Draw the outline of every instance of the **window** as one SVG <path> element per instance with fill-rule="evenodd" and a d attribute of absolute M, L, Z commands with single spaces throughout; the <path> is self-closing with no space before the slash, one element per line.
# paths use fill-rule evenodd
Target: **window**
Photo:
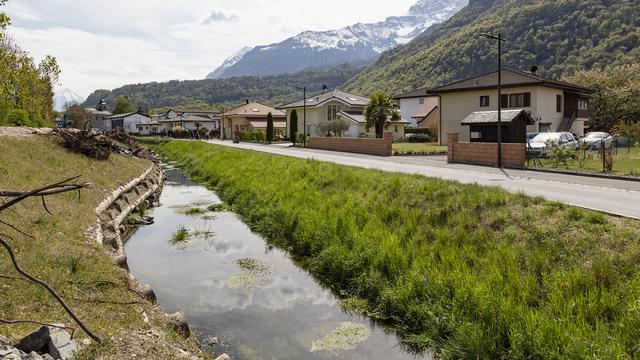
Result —
<path fill-rule="evenodd" d="M 332 121 L 337 119 L 338 117 L 338 112 L 342 111 L 341 110 L 341 106 L 339 105 L 328 105 L 327 108 L 327 117 L 328 121 Z"/>
<path fill-rule="evenodd" d="M 396 134 L 398 131 L 398 127 L 399 126 L 395 125 L 395 130 Z"/>
<path fill-rule="evenodd" d="M 543 133 L 546 132 L 550 132 L 551 130 L 551 123 L 539 123 L 539 132 Z"/>
<path fill-rule="evenodd" d="M 490 105 L 490 96 L 480 96 L 480 107 L 489 107 Z"/>
<path fill-rule="evenodd" d="M 424 104 L 425 100 L 424 98 L 420 98 L 419 100 L 419 104 L 422 104 L 420 105 Z"/>
<path fill-rule="evenodd" d="M 500 101 L 502 109 L 503 108 L 508 108 L 509 106 L 509 95 L 505 94 L 502 94 L 501 97 Z"/>
<path fill-rule="evenodd" d="M 556 95 L 556 112 L 562 112 L 562 95 Z"/>
<path fill-rule="evenodd" d="M 516 108 L 531 107 L 531 95 L 530 91 L 525 93 L 516 93 L 508 95 L 508 105 L 504 105 L 507 103 L 507 95 L 502 95 L 503 103 L 503 107 L 512 108 Z"/>
<path fill-rule="evenodd" d="M 471 132 L 471 139 L 475 140 L 483 138 L 482 137 L 482 133 L 480 132 Z"/>
<path fill-rule="evenodd" d="M 588 104 L 587 100 L 581 99 L 579 99 L 577 103 L 577 106 L 578 110 L 588 110 Z"/>

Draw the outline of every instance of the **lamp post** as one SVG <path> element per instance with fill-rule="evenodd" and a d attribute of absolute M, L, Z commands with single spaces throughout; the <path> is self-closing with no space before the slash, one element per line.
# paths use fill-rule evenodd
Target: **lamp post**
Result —
<path fill-rule="evenodd" d="M 307 140 L 306 123 L 306 107 L 307 109 L 306 87 L 295 87 L 296 89 L 304 91 L 303 92 L 303 125 L 304 143 L 304 147 L 306 147 Z"/>
<path fill-rule="evenodd" d="M 501 118 L 502 113 L 501 90 L 501 71 L 502 67 L 501 64 L 502 42 L 506 41 L 499 32 L 497 36 L 487 33 L 481 33 L 480 36 L 495 40 L 497 40 L 498 44 L 498 126 L 497 133 L 498 155 L 498 168 L 502 168 L 502 123 Z"/>

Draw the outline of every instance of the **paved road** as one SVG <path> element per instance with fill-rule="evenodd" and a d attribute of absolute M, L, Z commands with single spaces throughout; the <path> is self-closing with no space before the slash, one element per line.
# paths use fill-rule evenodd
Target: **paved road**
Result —
<path fill-rule="evenodd" d="M 594 178 L 559 174 L 552 174 L 523 170 L 503 170 L 486 167 L 446 163 L 446 157 L 394 157 L 386 158 L 374 156 L 319 150 L 293 148 L 280 145 L 238 144 L 214 140 L 210 142 L 215 144 L 305 159 L 314 159 L 343 165 L 394 172 L 417 174 L 465 183 L 473 183 L 501 187 L 513 193 L 522 192 L 532 196 L 541 196 L 547 199 L 630 218 L 640 219 L 640 182 Z"/>

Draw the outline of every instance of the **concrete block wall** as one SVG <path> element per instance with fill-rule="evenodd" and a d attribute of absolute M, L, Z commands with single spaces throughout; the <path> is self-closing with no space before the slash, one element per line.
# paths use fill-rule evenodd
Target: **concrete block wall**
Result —
<path fill-rule="evenodd" d="M 459 134 L 455 133 L 448 133 L 448 162 L 455 163 L 463 163 L 492 166 L 497 166 L 498 148 L 497 143 L 477 143 L 459 142 Z M 515 143 L 502 143 L 502 162 L 504 167 L 513 168 L 522 168 L 526 160 L 526 148 L 525 144 Z"/>
<path fill-rule="evenodd" d="M 384 156 L 392 156 L 393 133 L 385 133 L 383 139 L 357 138 L 338 138 L 316 137 L 310 137 L 308 144 L 308 148 L 327 150 L 356 153 Z"/>

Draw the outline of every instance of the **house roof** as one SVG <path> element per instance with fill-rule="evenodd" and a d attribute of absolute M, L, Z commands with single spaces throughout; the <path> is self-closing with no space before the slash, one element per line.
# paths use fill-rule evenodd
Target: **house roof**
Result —
<path fill-rule="evenodd" d="M 196 115 L 188 114 L 185 116 L 170 118 L 162 118 L 158 120 L 159 122 L 164 123 L 168 123 L 183 122 L 181 121 L 188 122 L 212 122 L 217 121 L 208 116 L 202 115 Z"/>
<path fill-rule="evenodd" d="M 365 115 L 361 112 L 341 111 L 337 113 L 339 116 L 347 118 L 357 123 L 361 124 L 365 124 L 366 120 Z M 404 120 L 400 120 L 402 121 L 390 122 L 393 124 L 408 124 L 411 122 Z"/>
<path fill-rule="evenodd" d="M 145 117 L 150 118 L 149 116 L 140 112 L 136 111 L 137 112 L 133 112 L 118 114 L 116 114 L 106 118 L 107 119 L 119 119 L 124 118 L 137 114 L 141 115 Z"/>
<path fill-rule="evenodd" d="M 427 97 L 428 95 L 427 90 L 428 92 L 428 88 L 421 88 L 399 95 L 395 96 L 394 99 L 405 99 L 414 98 Z"/>
<path fill-rule="evenodd" d="M 174 108 L 173 109 L 169 109 L 177 113 L 190 114 L 212 115 L 218 115 L 222 113 L 219 111 L 214 110 L 194 109 Z"/>
<path fill-rule="evenodd" d="M 263 120 L 251 120 L 248 122 L 252 125 L 251 126 L 257 129 L 266 129 L 267 127 L 267 122 Z M 286 121 L 274 121 L 273 124 L 274 124 L 274 128 L 285 128 L 288 126 L 287 125 Z"/>
<path fill-rule="evenodd" d="M 306 97 L 306 107 L 317 107 L 321 106 L 327 102 L 333 100 L 339 101 L 349 106 L 358 107 L 364 107 L 369 103 L 369 99 L 360 95 L 350 93 L 336 89 L 336 90 L 329 91 L 313 96 Z M 304 100 L 300 100 L 288 104 L 279 106 L 278 109 L 284 109 L 303 108 L 305 104 Z"/>
<path fill-rule="evenodd" d="M 563 89 L 590 95 L 594 90 L 565 82 L 547 78 L 530 72 L 508 69 L 501 70 L 502 80 L 502 87 L 530 86 L 535 85 Z M 492 72 L 427 90 L 428 94 L 436 94 L 453 92 L 479 90 L 497 88 L 498 76 L 498 70 Z"/>
<path fill-rule="evenodd" d="M 284 112 L 262 104 L 254 102 L 247 104 L 243 105 L 223 113 L 223 116 L 229 117 L 230 116 L 258 117 L 266 117 L 268 114 L 270 112 L 274 118 L 282 117 L 286 117 L 286 114 Z"/>
<path fill-rule="evenodd" d="M 473 112 L 462 121 L 461 125 L 484 124 L 498 124 L 498 111 L 480 111 L 478 112 Z M 510 123 L 515 120 L 521 117 L 524 117 L 528 125 L 535 125 L 535 120 L 531 116 L 529 112 L 523 109 L 515 109 L 513 110 L 502 110 L 502 115 L 501 122 L 506 123 Z"/>

